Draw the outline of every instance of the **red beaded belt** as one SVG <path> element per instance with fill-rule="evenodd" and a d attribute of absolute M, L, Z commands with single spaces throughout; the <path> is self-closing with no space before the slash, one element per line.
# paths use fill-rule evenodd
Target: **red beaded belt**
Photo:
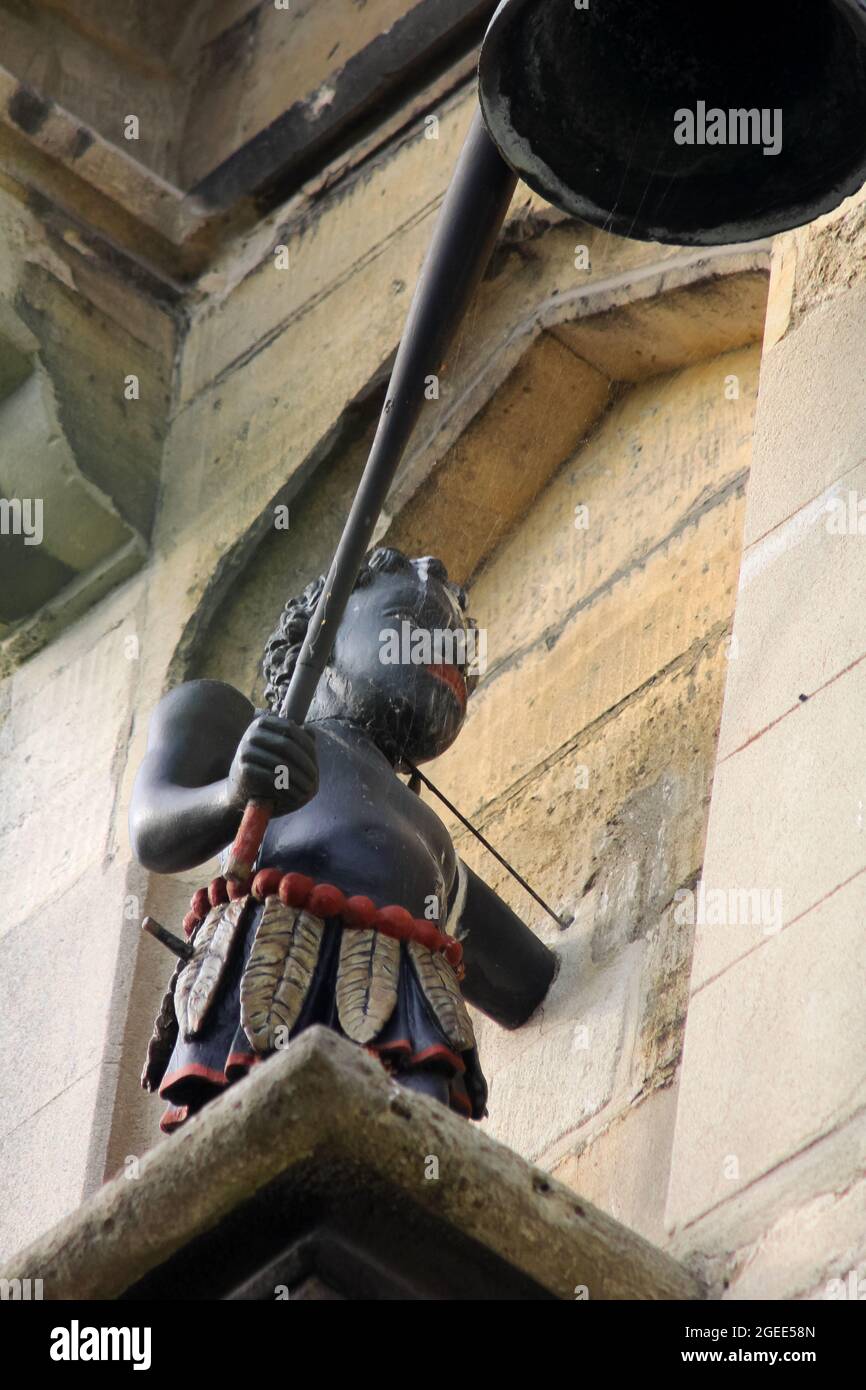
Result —
<path fill-rule="evenodd" d="M 341 890 L 331 884 L 316 884 L 312 878 L 298 873 L 283 873 L 276 868 L 259 870 L 248 888 L 221 876 L 214 879 L 208 888 L 199 888 L 191 899 L 191 908 L 182 922 L 187 937 L 203 922 L 211 908 L 242 897 L 248 892 L 260 902 L 275 894 L 287 906 L 305 910 L 320 918 L 340 917 L 346 927 L 354 929 L 372 929 L 399 940 L 412 940 L 444 955 L 460 980 L 464 974 L 462 946 L 458 941 L 442 932 L 430 921 L 414 918 L 405 908 L 395 905 L 377 909 L 371 900 L 364 896 L 346 897 Z"/>

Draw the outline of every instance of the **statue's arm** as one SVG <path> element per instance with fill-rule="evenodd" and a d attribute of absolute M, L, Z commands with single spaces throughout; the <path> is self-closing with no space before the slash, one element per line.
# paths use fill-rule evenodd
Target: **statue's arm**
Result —
<path fill-rule="evenodd" d="M 555 973 L 556 959 L 553 953 L 469 867 L 460 862 L 448 918 L 448 928 L 463 944 L 465 972 L 462 991 L 468 1001 L 506 1028 L 517 1028 L 528 1019 L 545 997 Z"/>
<path fill-rule="evenodd" d="M 164 697 L 155 710 L 149 728 L 147 750 L 134 784 L 129 817 L 132 851 L 145 867 L 161 873 L 181 872 L 206 861 L 234 839 L 248 797 L 271 799 L 280 813 L 296 809 L 316 794 L 317 778 L 314 739 L 310 732 L 272 714 L 257 715 L 250 701 L 230 685 L 208 679 L 182 684 Z M 288 769 L 288 785 L 276 777 L 276 769 Z"/>
<path fill-rule="evenodd" d="M 150 721 L 146 753 L 134 783 L 129 819 L 132 850 L 144 867 L 163 873 L 182 871 L 206 861 L 232 840 L 243 812 L 228 799 L 227 778 L 238 744 L 255 712 L 252 703 L 230 685 L 204 680 L 186 683 L 169 692 L 156 707 Z"/>

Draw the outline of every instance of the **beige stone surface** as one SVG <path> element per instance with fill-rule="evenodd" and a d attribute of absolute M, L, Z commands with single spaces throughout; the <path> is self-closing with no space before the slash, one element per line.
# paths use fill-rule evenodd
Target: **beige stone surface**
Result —
<path fill-rule="evenodd" d="M 650 906 L 656 906 L 659 899 L 666 898 L 668 902 L 646 932 L 646 950 L 641 969 L 638 1024 L 632 1054 L 630 1075 L 631 1095 L 637 1098 L 674 1082 L 680 1066 L 688 1011 L 694 928 L 678 919 L 677 894 L 683 891 L 682 885 L 693 882 L 694 874 L 686 876 L 682 870 L 690 850 L 695 865 L 703 852 L 706 797 L 699 797 L 698 775 L 675 785 L 681 803 L 671 810 L 664 826 L 666 843 L 660 871 L 653 860 L 657 875 L 655 904 L 650 895 Z M 670 794 L 672 777 L 662 783 L 661 792 Z M 672 904 L 669 894 L 676 879 Z"/>
<path fill-rule="evenodd" d="M 236 43 L 211 44 L 203 56 L 195 100 L 191 104 L 185 137 L 178 152 L 180 181 L 188 187 L 295 104 L 308 99 L 311 106 L 309 119 L 312 125 L 317 108 L 326 108 L 333 99 L 336 77 L 350 60 L 412 9 L 417 0 L 370 0 L 356 8 L 348 25 L 343 0 L 294 0 L 289 10 L 269 4 L 248 5 L 246 31 Z"/>
<path fill-rule="evenodd" d="M 866 496 L 866 464 L 860 462 L 820 495 L 744 551 L 741 567 L 732 653 L 718 753 L 723 760 L 826 686 L 865 654 L 866 646 L 858 605 L 847 601 L 866 582 L 866 509 L 857 510 Z"/>
<path fill-rule="evenodd" d="M 179 402 L 184 405 L 211 383 L 225 378 L 304 319 L 315 321 L 326 306 L 330 314 L 331 368 L 339 357 L 340 335 L 334 336 L 335 325 L 342 324 L 342 340 L 352 324 L 352 342 L 362 343 L 362 328 L 388 342 L 383 361 L 396 345 L 433 225 L 475 109 L 475 95 L 469 83 L 437 105 L 438 140 L 426 140 L 424 122 L 417 118 L 386 149 L 346 177 L 331 199 L 291 200 L 270 220 L 267 240 L 251 243 L 246 259 L 217 266 L 205 282 L 210 294 L 194 310 L 180 370 Z M 690 278 L 705 279 L 717 263 L 674 248 L 617 239 L 580 223 L 560 228 L 561 216 L 521 184 L 511 205 L 510 218 L 470 321 L 474 348 L 469 363 L 477 371 L 494 348 L 522 329 L 524 319 L 542 304 L 556 318 L 559 296 L 568 296 L 580 313 L 580 301 L 597 286 L 605 287 L 607 306 L 632 299 L 631 279 L 645 271 L 649 277 L 641 292 L 653 298 L 661 287 L 653 267 L 690 267 Z M 358 291 L 352 302 L 336 298 L 346 280 L 362 285 L 377 262 L 383 270 L 381 298 L 369 305 Z M 470 355 L 460 347 L 469 328 L 467 323 L 442 376 L 446 388 Z M 552 253 L 539 258 L 534 244 L 541 229 L 553 226 Z M 588 246 L 592 273 L 575 268 L 575 244 Z M 738 251 L 730 268 L 754 268 L 755 256 Z M 276 270 L 274 246 L 288 249 L 289 270 Z M 748 329 L 750 341 L 760 336 L 759 314 Z M 731 257 L 720 254 L 717 262 L 726 266 Z"/>
<path fill-rule="evenodd" d="M 668 373 L 685 362 L 709 359 L 753 343 L 762 322 L 767 296 L 767 276 L 761 271 L 740 276 L 709 278 L 698 285 L 668 290 L 658 296 L 588 321 L 557 328 L 556 336 L 578 354 L 615 380 L 638 381 Z"/>
<path fill-rule="evenodd" d="M 513 370 L 488 407 L 479 413 L 390 527 L 385 539 L 407 553 L 423 553 L 431 535 L 438 536 L 438 554 L 456 579 L 467 581 L 515 523 L 523 518 L 556 469 L 587 439 L 611 398 L 612 382 L 549 335 L 541 335 Z"/>
<path fill-rule="evenodd" d="M 823 1193 L 792 1209 L 769 1229 L 757 1245 L 746 1254 L 724 1294 L 725 1299 L 756 1300 L 863 1301 L 866 1291 L 866 1181 L 856 1181 L 849 1187 Z"/>
<path fill-rule="evenodd" d="M 0 1140 L 0 1258 L 7 1259 L 78 1206 L 86 1193 L 92 1145 L 101 1120 L 98 1108 L 103 1097 L 101 1069 L 96 1059 L 91 1069 L 35 1113 L 25 1117 Z M 40 1278 L 38 1268 L 21 1277 Z"/>
<path fill-rule="evenodd" d="M 4 675 L 38 650 L 141 567 L 154 510 L 176 329 L 165 303 L 151 296 L 154 286 L 113 247 L 110 270 L 69 217 L 16 181 L 0 134 L 0 241 L 0 358 L 14 350 L 16 364 L 27 363 L 26 377 L 14 380 L 0 367 L 3 448 L 0 452 L 0 481 L 7 495 L 42 500 L 44 536 L 41 546 L 26 548 L 15 538 L 3 537 L 3 618 L 0 669 Z M 124 401 L 125 376 L 138 376 L 140 397 L 135 403 Z"/>
<path fill-rule="evenodd" d="M 584 449 L 574 455 L 503 545 L 497 561 L 479 574 L 472 588 L 473 605 L 489 631 L 489 671 L 558 628 L 574 610 L 598 602 L 651 556 L 664 555 L 678 536 L 686 535 L 702 516 L 743 489 L 750 462 L 750 417 L 757 394 L 759 350 L 752 348 L 695 365 L 626 391 L 613 405 Z M 725 399 L 725 380 L 732 374 L 739 379 L 740 399 Z M 576 506 L 588 508 L 587 529 L 576 528 Z M 545 431 L 543 406 L 536 421 L 539 434 Z"/>
<path fill-rule="evenodd" d="M 509 1034 L 478 1014 L 474 1017 L 481 1056 L 492 1085 L 489 1131 L 523 1154 L 551 1166 L 610 1127 L 640 1097 L 669 1084 L 680 1060 L 692 947 L 690 930 L 674 925 L 668 904 L 679 887 L 692 879 L 702 856 L 706 800 L 714 739 L 704 713 L 720 699 L 725 663 L 722 642 L 694 657 L 596 729 L 590 729 L 547 768 L 539 768 L 516 793 L 492 805 L 480 821 L 485 834 L 558 910 L 575 913 L 575 923 L 563 934 L 465 832 L 457 840 L 459 852 L 561 956 L 560 972 L 541 1010 L 521 1029 Z M 577 775 L 582 767 L 590 771 L 587 787 Z M 541 1068 L 558 1079 L 552 1087 Z"/>
<path fill-rule="evenodd" d="M 0 874 L 17 884 L 14 915 L 6 917 L 3 930 L 30 919 L 47 901 L 60 899 L 90 867 L 109 862 L 117 852 L 117 778 L 123 766 L 140 660 L 126 655 L 136 649 L 126 641 L 139 633 L 137 610 L 141 586 L 134 580 L 87 617 L 78 630 L 73 629 L 21 669 L 5 684 L 0 746 L 6 770 L 8 812 L 0 829 Z"/>
<path fill-rule="evenodd" d="M 583 609 L 547 641 L 537 642 L 505 663 L 501 652 L 493 645 L 488 654 L 502 665 L 477 691 L 471 731 L 478 759 L 485 770 L 484 800 L 498 796 L 541 761 L 554 755 L 571 733 L 586 726 L 629 697 L 688 650 L 720 621 L 726 622 L 733 599 L 741 512 L 735 497 L 726 504 L 705 514 L 661 551 L 632 567 L 619 583 Z M 456 747 L 442 761 L 443 768 L 461 757 Z M 509 736 L 516 717 L 520 719 L 520 741 Z"/>
<path fill-rule="evenodd" d="M 84 571 L 99 564 L 132 539 L 134 533 L 93 485 L 87 483 L 76 467 L 74 457 L 60 427 L 50 384 L 43 374 L 34 372 L 20 388 L 0 403 L 0 433 L 4 442 L 4 453 L 0 465 L 0 483 L 5 497 L 38 498 L 42 501 L 42 541 L 47 552 L 74 571 Z"/>
<path fill-rule="evenodd" d="M 858 770 L 862 764 L 863 648 L 851 597 L 862 585 L 863 553 L 856 523 L 840 536 L 828 528 L 827 502 L 857 498 L 862 481 L 863 197 L 776 243 L 747 510 L 744 554 L 704 865 L 705 887 L 724 890 L 733 924 L 698 923 L 667 1214 L 673 1250 L 697 1258 L 716 1294 L 731 1299 L 826 1297 L 828 1280 L 859 1271 L 864 1254 L 859 1232 L 866 1139 L 862 1078 L 863 908 L 863 819 Z M 762 888 L 780 894 L 782 931 L 757 923 L 733 891 Z"/>
<path fill-rule="evenodd" d="M 635 387 L 614 405 L 589 443 L 559 472 L 470 587 L 471 610 L 488 629 L 490 668 L 474 699 L 467 730 L 477 753 L 471 780 L 458 747 L 437 762 L 431 775 L 560 912 L 577 913 L 574 925 L 563 934 L 458 826 L 459 851 L 563 957 L 560 974 L 538 1016 L 513 1036 L 478 1018 L 479 1047 L 492 1084 L 489 1128 L 521 1153 L 549 1164 L 611 1129 L 640 1097 L 669 1086 L 678 1069 L 687 1003 L 692 931 L 673 920 L 672 900 L 699 873 L 719 703 L 728 657 L 727 630 L 736 582 L 743 485 L 749 464 L 748 423 L 754 400 L 756 353 L 750 348 Z M 589 505 L 589 530 L 573 528 L 576 501 Z M 732 374 L 740 378 L 740 399 L 726 400 L 725 385 Z"/>
<path fill-rule="evenodd" d="M 606 962 L 627 944 L 661 927 L 661 919 L 677 888 L 691 880 L 701 863 L 715 730 L 705 719 L 705 708 L 716 708 L 721 697 L 726 666 L 723 635 L 712 635 L 630 701 L 564 742 L 552 759 L 530 770 L 525 779 L 482 808 L 475 823 L 558 911 L 577 914 L 573 930 L 586 934 L 592 959 Z M 558 928 L 476 841 L 443 813 L 463 857 L 546 940 L 558 940 Z M 449 789 L 455 796 L 476 786 L 480 772 L 461 785 L 455 782 Z M 494 1049 L 503 1035 L 493 1026 L 484 1046 Z M 581 1016 L 580 998 L 574 997 L 575 1017 Z"/>
<path fill-rule="evenodd" d="M 864 247 L 866 243 L 866 194 L 862 189 L 833 211 L 785 238 L 794 242 L 796 253 L 796 269 L 792 308 L 795 321 L 804 318 L 815 308 L 833 299 L 843 297 L 863 282 Z"/>
<path fill-rule="evenodd" d="M 106 1054 L 107 1009 L 112 993 L 120 936 L 137 932 L 137 918 L 125 917 L 125 864 L 116 862 L 106 871 L 99 864 L 84 872 L 74 885 L 19 923 L 8 927 L 0 938 L 0 971 L 14 996 L 14 1007 L 6 1009 L 0 1019 L 0 1048 L 15 1064 L 9 1067 L 0 1102 L 0 1133 L 10 1133 L 99 1066 L 118 1059 Z M 32 859 L 31 878 L 38 872 L 39 854 Z"/>
<path fill-rule="evenodd" d="M 664 1221 L 671 1149 L 677 1102 L 677 1088 L 671 1087 L 656 1091 L 624 1111 L 605 1129 L 575 1149 L 551 1169 L 554 1177 L 648 1240 L 663 1248 L 667 1237 Z"/>
<path fill-rule="evenodd" d="M 353 324 L 351 338 L 355 347 L 364 347 L 364 329 L 376 339 L 392 317 L 401 325 L 430 234 L 432 218 L 443 196 L 473 114 L 473 96 L 468 92 L 446 103 L 440 113 L 439 140 L 425 140 L 421 123 L 369 167 L 355 173 L 328 204 L 275 227 L 273 241 L 230 294 L 210 297 L 193 319 L 185 345 L 179 385 L 179 404 L 184 405 L 208 385 L 286 332 L 299 318 L 310 316 L 326 296 L 332 299 L 329 372 L 355 354 L 339 352 L 348 324 Z M 384 271 L 379 299 L 366 300 L 360 288 L 378 266 Z M 289 270 L 277 269 L 272 247 L 286 244 L 289 255 Z M 357 287 L 352 300 L 341 300 L 337 292 L 349 281 Z M 299 400 L 301 393 L 292 380 L 292 397 Z"/>
<path fill-rule="evenodd" d="M 769 351 L 786 333 L 791 323 L 797 264 L 797 244 L 799 239 L 796 232 L 779 236 L 774 239 L 771 261 L 771 274 L 762 351 Z"/>
<path fill-rule="evenodd" d="M 171 363 L 106 313 L 83 303 L 77 294 L 39 268 L 31 267 L 26 274 L 28 311 L 32 322 L 43 326 L 42 359 L 51 375 L 61 421 L 82 473 L 116 503 L 118 510 L 143 535 L 149 535 L 155 508 L 170 389 Z M 138 378 L 138 399 L 126 399 L 124 386 L 128 375 Z M 124 441 L 123 451 L 117 449 L 118 438 Z"/>
<path fill-rule="evenodd" d="M 3 1094 L 4 1248 L 8 1251 L 52 1222 L 102 1180 L 122 1032 L 115 1013 L 129 986 L 125 952 L 138 930 L 141 890 L 128 879 L 128 855 L 117 786 L 131 726 L 140 661 L 126 643 L 140 631 L 141 583 L 132 583 L 112 596 L 3 683 L 0 710 L 0 739 L 4 768 L 4 811 L 0 833 L 1 871 L 17 886 L 7 899 L 0 938 L 6 994 L 2 1018 L 2 1044 L 9 1061 Z"/>
<path fill-rule="evenodd" d="M 866 665 L 861 661 L 740 751 L 720 763 L 716 769 L 704 867 L 705 888 L 725 895 L 722 922 L 713 916 L 708 898 L 707 921 L 696 934 L 692 989 L 700 989 L 736 961 L 765 945 L 775 933 L 778 918 L 788 927 L 866 869 L 864 842 L 866 811 L 857 771 L 863 756 L 864 734 L 860 711 L 866 690 Z M 759 909 L 755 898 L 743 904 L 740 894 L 766 893 L 765 907 Z"/>
<path fill-rule="evenodd" d="M 587 957 L 585 936 L 576 932 L 559 946 L 560 970 L 538 1014 L 516 1033 L 503 1035 L 482 1053 L 490 1090 L 489 1109 L 492 1117 L 484 1126 L 493 1136 L 535 1162 L 567 1135 L 586 1124 L 610 1102 L 614 1090 L 630 1009 L 631 972 L 627 958 L 602 969 L 594 969 Z M 482 1031 L 486 1041 L 491 1031 L 489 1024 Z M 578 1018 L 574 1005 L 579 997 L 581 1007 Z"/>
<path fill-rule="evenodd" d="M 866 1018 L 861 1004 L 866 980 L 866 947 L 862 926 L 866 897 L 866 878 L 860 876 L 693 994 L 690 1005 L 667 1220 L 681 1228 L 723 1202 L 733 1208 L 736 1195 L 789 1158 L 834 1131 L 866 1107 L 866 1087 L 861 1060 L 866 1040 Z M 803 853 L 803 836 L 796 843 Z"/>
<path fill-rule="evenodd" d="M 76 112 L 110 142 L 125 145 L 123 120 L 129 112 L 139 115 L 140 133 L 135 149 L 139 158 L 162 173 L 169 172 L 172 160 L 171 116 L 176 120 L 185 107 L 185 94 L 170 81 L 164 66 L 153 60 L 142 62 L 143 55 L 109 40 L 104 50 L 98 36 L 99 27 L 93 14 L 69 16 L 72 22 L 57 24 L 54 5 L 10 8 L 4 16 L 3 64 L 20 81 L 24 81 L 44 98 Z"/>
<path fill-rule="evenodd" d="M 750 545 L 815 499 L 862 460 L 862 440 L 859 425 L 866 409 L 866 288 L 859 286 L 848 293 L 815 308 L 765 354 L 761 376 L 762 401 L 755 420 L 754 465 L 743 544 Z"/>
<path fill-rule="evenodd" d="M 859 1188 L 866 1163 L 866 1128 L 862 1109 L 825 1136 L 797 1152 L 725 1201 L 670 1235 L 666 1247 L 699 1272 L 713 1298 L 738 1298 L 738 1286 L 751 1298 L 763 1287 L 770 1297 L 816 1297 L 816 1285 L 843 1269 L 860 1239 L 860 1227 L 847 1225 L 848 1213 L 855 1212 L 860 1199 Z M 802 1232 L 797 1251 L 796 1224 L 802 1219 Z M 681 1179 L 687 1182 L 689 1175 L 678 1169 Z"/>

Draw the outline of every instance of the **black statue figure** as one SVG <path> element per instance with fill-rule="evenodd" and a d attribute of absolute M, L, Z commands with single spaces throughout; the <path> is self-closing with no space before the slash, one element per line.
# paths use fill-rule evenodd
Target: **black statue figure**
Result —
<path fill-rule="evenodd" d="M 543 999 L 553 975 L 554 957 L 482 880 L 459 861 L 444 824 L 397 773 L 450 747 L 464 723 L 467 697 L 477 678 L 464 662 L 383 661 L 383 634 L 409 629 L 434 634 L 471 631 L 464 592 L 449 582 L 443 564 L 432 558 L 409 560 L 396 550 L 379 548 L 366 558 L 304 727 L 258 711 L 232 686 L 208 679 L 184 684 L 163 697 L 152 718 L 147 752 L 134 787 L 130 821 L 133 849 L 143 866 L 162 873 L 184 871 L 209 859 L 232 841 L 248 798 L 269 799 L 275 806 L 251 891 L 229 901 L 221 879 L 198 908 L 191 958 L 179 961 L 157 1023 L 142 1081 L 170 1103 L 162 1128 L 172 1130 L 230 1083 L 313 1023 L 324 1024 L 376 1053 L 397 1081 L 478 1120 L 486 1113 L 487 1091 L 458 979 L 468 1000 L 508 1028 L 520 1026 Z M 279 709 L 324 580 L 320 579 L 287 604 L 263 659 L 270 710 Z"/>

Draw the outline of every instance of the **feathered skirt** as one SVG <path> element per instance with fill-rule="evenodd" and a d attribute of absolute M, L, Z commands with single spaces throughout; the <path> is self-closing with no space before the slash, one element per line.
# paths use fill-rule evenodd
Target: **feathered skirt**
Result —
<path fill-rule="evenodd" d="M 373 929 L 350 929 L 338 918 L 323 919 L 284 904 L 274 895 L 261 904 L 250 896 L 213 908 L 195 933 L 192 958 L 178 963 L 157 1017 L 141 1084 L 169 1102 L 160 1126 L 169 1133 L 208 1101 L 311 1025 L 322 1024 L 377 1054 L 388 1070 L 412 1085 L 421 1071 L 437 1076 L 436 1091 L 458 1113 L 480 1120 L 486 1112 L 487 1087 L 479 1064 L 472 1025 L 454 971 L 443 956 L 414 941 L 398 941 Z"/>

